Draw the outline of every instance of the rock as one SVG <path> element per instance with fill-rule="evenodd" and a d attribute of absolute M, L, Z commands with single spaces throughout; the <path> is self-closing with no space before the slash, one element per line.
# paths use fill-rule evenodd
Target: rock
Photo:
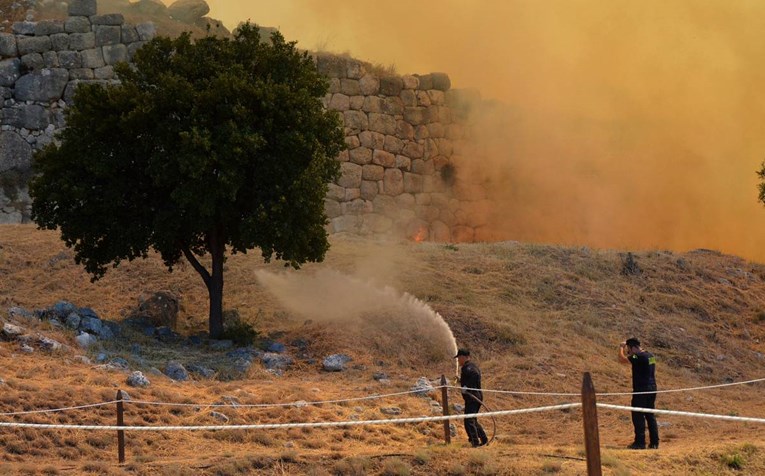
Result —
<path fill-rule="evenodd" d="M 87 349 L 97 343 L 98 339 L 92 335 L 86 332 L 82 332 L 82 333 L 78 335 L 75 339 L 80 348 Z"/>
<path fill-rule="evenodd" d="M 36 319 L 35 313 L 20 307 L 12 307 L 8 309 L 8 316 L 13 319 L 23 318 L 26 319 Z"/>
<path fill-rule="evenodd" d="M 228 418 L 225 414 L 215 411 L 210 412 L 210 416 L 217 420 L 222 422 L 225 423 L 229 422 L 229 416 Z"/>
<path fill-rule="evenodd" d="M 129 369 L 129 364 L 127 360 L 121 357 L 116 357 L 112 359 L 111 359 L 107 365 L 114 369 L 127 370 Z"/>
<path fill-rule="evenodd" d="M 61 99 L 63 96 L 64 90 L 69 80 L 69 71 L 63 68 L 47 68 L 40 70 L 31 72 L 20 77 L 15 84 L 15 96 L 17 101 L 48 102 Z"/>
<path fill-rule="evenodd" d="M 4 131 L 0 133 L 0 173 L 5 172 L 11 169 L 23 170 L 27 170 L 31 167 L 32 153 L 32 148 L 28 142 L 16 132 L 12 131 Z"/>
<path fill-rule="evenodd" d="M 9 323 L 3 323 L 2 334 L 5 340 L 14 340 L 16 339 L 25 333 L 25 329 L 19 326 L 14 325 Z"/>
<path fill-rule="evenodd" d="M 397 407 L 381 407 L 380 409 L 381 413 L 385 414 L 386 415 L 400 415 L 402 412 L 401 408 Z"/>
<path fill-rule="evenodd" d="M 78 329 L 81 322 L 81 316 L 79 315 L 75 312 L 71 312 L 68 316 L 66 316 L 65 324 L 67 328 L 74 329 Z"/>
<path fill-rule="evenodd" d="M 281 369 L 270 368 L 265 371 L 268 373 L 278 377 L 282 377 L 284 375 L 284 371 Z"/>
<path fill-rule="evenodd" d="M 262 355 L 261 359 L 264 365 L 268 369 L 279 369 L 283 370 L 289 367 L 293 364 L 293 359 L 290 357 L 285 355 L 268 352 Z"/>
<path fill-rule="evenodd" d="M 148 297 L 141 296 L 138 308 L 132 312 L 129 318 L 134 319 L 142 318 L 155 327 L 167 327 L 173 330 L 177 323 L 177 318 L 179 310 L 179 300 L 173 293 L 160 291 L 154 293 Z"/>
<path fill-rule="evenodd" d="M 147 14 L 153 16 L 166 15 L 168 8 L 162 1 L 158 0 L 138 0 L 140 1 L 131 4 L 131 6 L 139 12 Z"/>
<path fill-rule="evenodd" d="M 189 379 L 188 373 L 186 369 L 183 365 L 178 362 L 174 361 L 170 361 L 167 365 L 164 372 L 168 377 L 176 381 L 185 381 Z"/>
<path fill-rule="evenodd" d="M 38 344 L 40 345 L 41 349 L 50 352 L 56 351 L 62 348 L 64 346 L 56 340 L 43 336 L 38 337 Z"/>
<path fill-rule="evenodd" d="M 0 86 L 12 87 L 21 75 L 21 60 L 17 58 L 8 58 L 0 61 Z"/>
<path fill-rule="evenodd" d="M 92 16 L 97 14 L 97 0 L 69 0 L 68 5 L 68 16 L 82 16 L 87 17 Z"/>
<path fill-rule="evenodd" d="M 20 346 L 20 351 L 24 352 L 25 353 L 32 353 L 34 352 L 34 348 L 25 343 L 22 343 Z"/>
<path fill-rule="evenodd" d="M 87 307 L 83 307 L 76 310 L 77 314 L 78 314 L 82 317 L 86 317 L 94 319 L 100 319 L 100 318 L 96 312 L 91 308 Z"/>
<path fill-rule="evenodd" d="M 131 400 L 131 396 L 124 390 L 119 391 L 121 392 L 122 400 L 125 401 L 129 401 Z"/>
<path fill-rule="evenodd" d="M 286 348 L 284 344 L 276 342 L 273 342 L 268 345 L 267 350 L 269 352 L 277 353 L 281 353 L 285 352 Z"/>
<path fill-rule="evenodd" d="M 81 317 L 80 324 L 78 329 L 95 335 L 99 335 L 102 331 L 103 325 L 101 320 L 96 318 L 88 317 Z"/>
<path fill-rule="evenodd" d="M 373 379 L 377 381 L 383 380 L 387 380 L 388 378 L 387 374 L 384 372 L 375 372 L 373 376 Z"/>
<path fill-rule="evenodd" d="M 138 371 L 133 371 L 128 377 L 126 381 L 127 385 L 134 387 L 147 387 L 150 385 L 150 381 L 144 376 L 142 372 Z"/>
<path fill-rule="evenodd" d="M 108 355 L 106 353 L 102 352 L 101 352 L 97 354 L 96 358 L 96 362 L 100 363 L 104 362 L 108 359 Z"/>
<path fill-rule="evenodd" d="M 188 372 L 199 375 L 205 378 L 211 378 L 217 373 L 213 369 L 194 363 L 192 363 L 187 365 Z"/>
<path fill-rule="evenodd" d="M 453 404 L 453 408 L 455 411 L 456 412 L 460 413 L 464 412 L 465 407 L 461 404 L 455 404 L 457 403 Z"/>
<path fill-rule="evenodd" d="M 179 0 L 168 6 L 168 13 L 174 18 L 187 23 L 193 23 L 209 13 L 210 9 L 209 5 L 203 0 Z"/>
<path fill-rule="evenodd" d="M 433 392 L 434 392 L 434 388 L 429 380 L 425 377 L 420 377 L 417 381 L 414 387 L 411 388 L 414 394 L 421 396 L 425 396 Z"/>
<path fill-rule="evenodd" d="M 79 355 L 74 357 L 74 360 L 86 365 L 90 365 L 92 364 L 91 360 L 87 357 L 83 355 Z"/>
<path fill-rule="evenodd" d="M 352 358 L 344 354 L 334 354 L 324 358 L 322 365 L 323 370 L 328 371 L 334 372 L 341 371 L 345 370 L 345 364 L 353 360 Z"/>

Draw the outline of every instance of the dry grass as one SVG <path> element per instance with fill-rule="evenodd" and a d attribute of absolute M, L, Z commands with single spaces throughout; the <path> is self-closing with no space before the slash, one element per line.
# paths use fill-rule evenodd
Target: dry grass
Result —
<path fill-rule="evenodd" d="M 462 345 L 473 348 L 484 372 L 484 387 L 533 391 L 578 392 L 583 370 L 592 372 L 598 392 L 629 391 L 629 369 L 615 362 L 616 345 L 628 335 L 639 335 L 659 358 L 659 385 L 668 389 L 761 377 L 765 337 L 765 267 L 712 252 L 637 252 L 641 275 L 622 275 L 622 258 L 617 252 L 511 243 L 460 245 L 373 243 L 335 238 L 326 263 L 306 266 L 305 274 L 329 267 L 348 274 L 376 274 L 381 282 L 413 294 L 441 313 Z M 580 414 L 575 411 L 524 415 L 497 419 L 497 441 L 487 449 L 467 449 L 459 421 L 456 441 L 448 448 L 441 444 L 439 424 L 248 432 L 127 433 L 128 465 L 116 466 L 116 438 L 109 432 L 18 429 L 0 431 L 0 474 L 270 474 L 583 474 Z M 354 367 L 340 374 L 321 373 L 317 365 L 302 361 L 282 377 L 273 376 L 254 364 L 246 380 L 227 382 L 200 380 L 180 384 L 150 373 L 151 387 L 128 390 L 133 399 L 213 404 L 229 394 L 243 403 L 310 401 L 407 390 L 419 376 L 452 375 L 452 361 L 434 362 L 415 335 L 390 339 L 384 327 L 366 339 L 392 342 L 393 350 L 359 345 L 353 329 L 312 322 L 288 312 L 255 282 L 255 269 L 280 269 L 280 264 L 262 265 L 257 253 L 233 256 L 227 263 L 225 307 L 238 309 L 244 321 L 288 344 L 299 337 L 308 342 L 307 352 L 317 359 L 333 351 L 351 354 Z M 53 233 L 38 231 L 29 226 L 0 226 L 0 307 L 46 308 L 61 298 L 94 309 L 103 317 L 119 320 L 135 305 L 140 294 L 169 288 L 181 296 L 180 332 L 189 333 L 205 328 L 207 293 L 192 269 L 182 265 L 169 275 L 156 257 L 119 266 L 98 283 L 91 283 Z M 765 453 L 761 425 L 662 416 L 662 449 L 657 452 L 632 452 L 620 449 L 630 441 L 630 416 L 616 411 L 599 412 L 605 474 L 765 474 Z M 75 352 L 20 354 L 15 344 L 0 342 L 0 412 L 29 410 L 111 400 L 127 376 L 121 372 L 100 370 L 75 360 Z M 425 399 L 407 398 L 288 409 L 221 409 L 234 423 L 287 422 L 380 418 L 379 406 L 399 405 L 406 417 L 431 414 Z M 760 385 L 659 395 L 659 407 L 692 411 L 757 416 L 765 415 Z M 127 405 L 126 424 L 202 425 L 216 423 L 207 409 Z M 111 424 L 115 419 L 113 407 L 45 415 L 26 415 L 18 421 Z M 486 394 L 491 409 L 530 407 L 573 399 Z M 147 338 L 140 343 L 148 360 L 200 358 L 193 349 L 159 345 Z M 23 325 L 72 345 L 72 336 L 45 324 Z M 388 386 L 372 380 L 371 375 L 381 369 L 392 378 Z M 601 402 L 628 404 L 628 397 L 602 397 Z M 492 431 L 491 419 L 483 422 Z"/>

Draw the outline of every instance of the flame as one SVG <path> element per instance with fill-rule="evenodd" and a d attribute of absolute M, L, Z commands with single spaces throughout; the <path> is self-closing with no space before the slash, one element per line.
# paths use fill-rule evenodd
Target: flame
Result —
<path fill-rule="evenodd" d="M 428 236 L 428 229 L 423 226 L 422 225 L 412 237 L 413 240 L 418 243 L 422 242 L 426 240 Z"/>

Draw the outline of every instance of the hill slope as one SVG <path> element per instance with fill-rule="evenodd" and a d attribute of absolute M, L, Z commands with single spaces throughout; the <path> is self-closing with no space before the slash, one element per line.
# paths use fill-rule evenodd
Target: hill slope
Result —
<path fill-rule="evenodd" d="M 287 345 L 287 353 L 301 358 L 280 377 L 254 364 L 244 379 L 227 382 L 203 379 L 180 383 L 148 372 L 172 358 L 185 362 L 209 356 L 207 351 L 142 339 L 138 356 L 132 342 L 104 343 L 103 352 L 124 358 L 153 381 L 146 390 L 125 387 L 126 374 L 79 361 L 72 334 L 43 323 L 23 325 L 72 346 L 54 354 L 20 352 L 16 342 L 0 342 L 0 413 L 113 400 L 117 388 L 128 389 L 133 399 L 208 404 L 232 398 L 252 404 L 338 399 L 407 391 L 421 375 L 433 379 L 455 372 L 448 344 L 425 332 L 437 323 L 433 314 L 417 322 L 425 304 L 442 315 L 461 346 L 472 348 L 484 373 L 484 388 L 532 392 L 579 392 L 583 371 L 591 372 L 598 392 L 629 392 L 629 369 L 616 363 L 617 343 L 636 334 L 659 359 L 659 388 L 672 389 L 713 385 L 763 377 L 765 325 L 765 266 L 706 250 L 683 253 L 656 251 L 635 253 L 637 267 L 627 268 L 624 253 L 515 243 L 456 245 L 370 242 L 335 236 L 327 261 L 284 276 L 280 264 L 263 265 L 257 253 L 233 256 L 227 263 L 224 307 L 236 310 L 263 335 Z M 112 433 L 61 430 L 5 429 L 0 433 L 0 474 L 37 473 L 43 468 L 50 474 L 244 474 L 254 468 L 266 474 L 583 474 L 584 468 L 579 410 L 498 417 L 495 444 L 479 451 L 466 448 L 460 420 L 453 445 L 440 444 L 441 424 L 227 432 L 128 433 L 128 466 L 116 466 L 116 440 Z M 22 225 L 0 227 L 0 319 L 10 306 L 44 309 L 61 299 L 94 309 L 102 317 L 120 321 L 137 303 L 140 294 L 168 289 L 182 298 L 178 331 L 187 335 L 206 328 L 206 292 L 191 267 L 181 266 L 169 275 L 156 257 L 119 266 L 93 284 L 54 234 Z M 627 413 L 600 410 L 600 426 L 606 474 L 722 474 L 741 466 L 747 474 L 765 473 L 765 442 L 762 425 L 671 416 L 661 417 L 662 447 L 658 452 L 632 452 L 621 449 L 631 441 L 631 425 Z M 385 399 L 296 408 L 223 409 L 233 424 L 387 418 L 380 408 L 398 406 L 402 417 L 431 414 L 428 399 L 402 395 Z M 658 408 L 695 412 L 764 417 L 763 383 L 665 394 L 658 396 Z M 127 405 L 127 424 L 216 425 L 211 408 Z M 112 424 L 115 412 L 111 406 L 52 415 L 26 415 L 9 421 Z M 570 402 L 578 398 L 487 393 L 487 403 L 493 411 Z M 320 371 L 321 357 L 342 351 L 354 359 L 349 369 L 339 374 Z M 629 405 L 629 396 L 603 397 L 598 401 Z M 423 302 L 402 300 L 399 292 L 408 292 Z M 340 305 L 349 302 L 375 304 L 370 307 Z M 384 372 L 389 379 L 373 380 L 375 372 Z"/>

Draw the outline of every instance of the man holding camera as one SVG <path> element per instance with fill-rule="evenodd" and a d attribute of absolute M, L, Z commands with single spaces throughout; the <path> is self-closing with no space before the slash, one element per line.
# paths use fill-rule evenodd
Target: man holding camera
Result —
<path fill-rule="evenodd" d="M 631 403 L 631 407 L 654 409 L 657 389 L 655 377 L 655 359 L 654 355 L 642 349 L 639 339 L 633 337 L 620 344 L 619 361 L 625 364 L 630 363 L 632 367 L 633 394 Z M 655 414 L 644 412 L 632 411 L 632 418 L 635 434 L 634 442 L 627 447 L 631 449 L 645 449 L 645 428 L 647 423 L 649 434 L 649 448 L 658 450 L 659 442 L 659 434 Z"/>

